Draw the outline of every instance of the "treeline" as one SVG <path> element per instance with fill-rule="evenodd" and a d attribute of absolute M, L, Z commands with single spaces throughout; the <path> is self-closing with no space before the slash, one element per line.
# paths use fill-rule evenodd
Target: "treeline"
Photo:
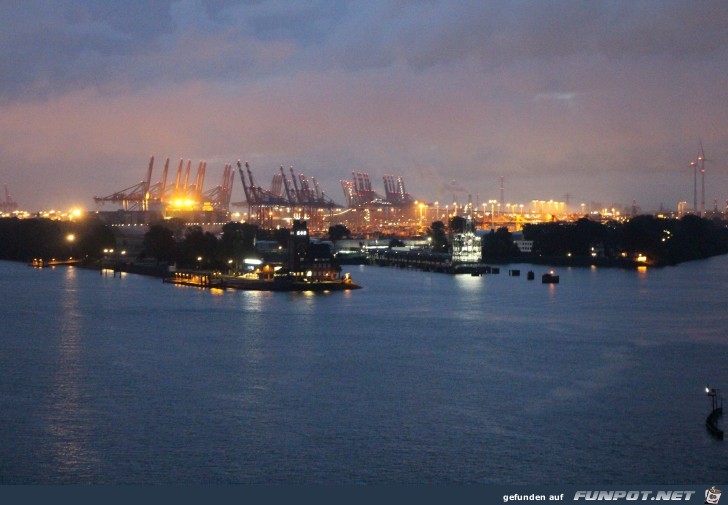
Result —
<path fill-rule="evenodd" d="M 253 224 L 233 222 L 227 223 L 222 228 L 222 234 L 220 238 L 209 232 L 205 232 L 198 226 L 186 227 L 173 219 L 152 225 L 144 237 L 141 259 L 153 259 L 159 262 L 173 263 L 182 268 L 214 268 L 218 269 L 238 267 L 240 262 L 247 257 L 257 257 L 256 242 L 260 240 L 276 241 L 281 248 L 286 248 L 289 235 L 289 229 L 266 230 Z"/>
<path fill-rule="evenodd" d="M 260 256 L 255 243 L 262 240 L 275 242 L 279 246 L 265 259 L 278 259 L 286 253 L 290 230 L 285 228 L 271 230 L 260 228 L 254 224 L 231 222 L 224 225 L 220 237 L 205 231 L 199 226 L 187 226 L 179 219 L 174 218 L 151 225 L 143 238 L 141 250 L 124 256 L 127 262 L 154 260 L 157 264 L 174 263 L 183 268 L 238 268 L 245 258 Z M 14 218 L 0 218 L 0 259 L 29 262 L 36 258 L 44 260 L 74 258 L 83 259 L 90 263 L 103 259 L 119 258 L 120 249 L 126 249 L 126 243 L 114 234 L 113 229 L 93 217 L 86 217 L 77 221 L 60 221 L 43 218 L 20 219 Z M 350 236 L 349 230 L 343 225 L 336 225 L 329 228 L 329 237 L 334 241 Z"/>
<path fill-rule="evenodd" d="M 96 219 L 86 218 L 81 221 L 58 221 L 45 218 L 20 219 L 16 217 L 0 218 L 0 259 L 19 261 L 30 261 L 36 258 L 48 259 L 72 257 L 76 258 L 99 259 L 103 254 L 103 250 L 116 247 L 116 239 L 112 231 L 105 225 Z"/>
<path fill-rule="evenodd" d="M 288 237 L 288 229 L 264 230 L 253 224 L 232 222 L 223 226 L 223 235 L 219 238 L 197 226 L 187 227 L 181 220 L 172 219 L 152 225 L 143 238 L 143 249 L 134 257 L 128 257 L 127 261 L 151 259 L 161 262 L 176 263 L 182 267 L 223 267 L 232 259 L 240 260 L 256 254 L 255 244 L 257 240 L 276 240 L 285 248 Z M 112 229 L 95 218 L 89 217 L 76 221 L 61 221 L 44 218 L 21 219 L 15 218 L 0 218 L 0 259 L 29 262 L 37 258 L 48 260 L 53 259 L 77 258 L 92 262 L 109 257 L 109 250 L 115 250 L 117 258 L 122 246 Z"/>
<path fill-rule="evenodd" d="M 638 255 L 645 255 L 651 264 L 668 265 L 728 253 L 728 222 L 720 219 L 709 219 L 688 215 L 678 220 L 642 215 L 623 222 L 611 221 L 603 224 L 583 218 L 575 222 L 560 222 L 523 225 L 524 239 L 534 241 L 530 257 L 587 259 L 595 257 L 608 260 L 632 259 Z M 172 219 L 152 225 L 143 240 L 143 250 L 136 259 L 152 259 L 158 262 L 176 263 L 179 267 L 222 268 L 229 267 L 231 259 L 236 264 L 246 257 L 257 255 L 256 240 L 276 241 L 282 251 L 287 248 L 289 229 L 266 230 L 254 224 L 231 222 L 223 226 L 220 238 L 195 226 L 187 227 L 180 220 Z M 89 217 L 79 221 L 56 221 L 43 218 L 24 219 L 0 218 L 0 259 L 22 261 L 71 257 L 94 261 L 105 257 L 104 250 L 118 248 L 117 239 L 111 229 L 95 218 Z M 507 261 L 525 259 L 507 229 L 501 228 L 483 236 L 483 261 Z M 436 252 L 446 252 L 449 247 L 448 235 L 462 231 L 466 225 L 463 218 L 453 218 L 447 225 L 436 220 L 428 231 L 431 249 Z M 346 227 L 337 224 L 329 229 L 329 236 L 333 241 L 351 235 Z"/>
<path fill-rule="evenodd" d="M 270 229 L 260 228 L 257 224 L 230 222 L 223 226 L 220 238 L 209 232 L 205 232 L 198 226 L 187 227 L 178 219 L 170 219 L 151 226 L 144 238 L 141 259 L 153 258 L 158 262 L 174 263 L 181 268 L 199 268 L 203 269 L 240 270 L 244 259 L 262 257 L 266 261 L 283 261 L 287 255 L 288 243 L 290 236 L 290 228 Z M 329 227 L 328 238 L 334 242 L 351 236 L 351 232 L 342 223 Z M 256 246 L 257 241 L 272 241 L 275 246 L 272 251 L 262 253 Z"/>
<path fill-rule="evenodd" d="M 718 219 L 707 219 L 692 215 L 688 215 L 678 220 L 657 218 L 650 215 L 641 215 L 624 222 L 611 221 L 603 224 L 583 218 L 573 223 L 558 222 L 554 223 L 528 224 L 523 227 L 524 240 L 533 240 L 533 248 L 532 252 L 533 256 L 562 257 L 569 255 L 576 258 L 595 256 L 608 259 L 633 258 L 640 254 L 646 256 L 650 263 L 658 265 L 669 265 L 728 253 L 728 222 Z"/>

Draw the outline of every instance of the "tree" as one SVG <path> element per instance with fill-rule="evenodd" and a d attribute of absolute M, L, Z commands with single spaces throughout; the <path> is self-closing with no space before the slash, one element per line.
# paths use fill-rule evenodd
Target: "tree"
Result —
<path fill-rule="evenodd" d="M 691 215 L 686 215 L 677 222 L 673 222 L 674 226 L 666 231 L 671 234 L 665 233 L 665 261 L 669 263 L 676 263 L 693 259 L 704 258 L 728 252 L 728 229 L 725 222 L 720 220 L 710 220 Z"/>
<path fill-rule="evenodd" d="M 514 242 L 511 234 L 506 227 L 502 227 L 492 231 L 483 237 L 483 246 L 482 255 L 483 259 L 508 259 L 520 255 L 520 251 Z"/>
<path fill-rule="evenodd" d="M 259 229 L 257 232 L 257 237 L 262 240 L 272 240 L 277 242 L 279 246 L 283 248 L 287 248 L 290 237 L 290 229 L 286 228 L 277 228 L 275 229 Z"/>
<path fill-rule="evenodd" d="M 663 256 L 662 250 L 664 247 L 664 242 L 662 242 L 662 235 L 663 225 L 661 221 L 650 215 L 641 215 L 632 218 L 622 226 L 621 233 L 621 245 L 624 250 L 633 255 L 638 253 L 642 254 L 646 254 L 649 258 L 656 259 Z"/>
<path fill-rule="evenodd" d="M 330 226 L 328 231 L 329 237 L 334 243 L 339 240 L 346 238 L 350 238 L 351 234 L 350 230 L 343 224 L 335 224 L 337 225 Z"/>
<path fill-rule="evenodd" d="M 116 237 L 109 227 L 96 219 L 85 220 L 75 227 L 73 232 L 77 238 L 77 254 L 90 259 L 97 259 L 101 257 L 103 249 L 112 249 L 116 248 Z"/>
<path fill-rule="evenodd" d="M 149 230 L 144 236 L 143 241 L 144 253 L 154 258 L 159 262 L 164 261 L 170 262 L 174 259 L 176 248 L 176 243 L 173 237 L 173 231 L 161 224 L 156 224 L 151 226 Z"/>
<path fill-rule="evenodd" d="M 186 231 L 187 227 L 184 220 L 178 217 L 172 217 L 174 218 L 167 219 L 158 224 L 162 224 L 173 232 L 173 237 L 175 241 L 179 241 L 183 240 L 185 231 Z"/>
<path fill-rule="evenodd" d="M 441 221 L 434 221 L 431 225 L 427 232 L 427 234 L 431 241 L 431 247 L 433 252 L 447 252 L 449 248 L 449 245 L 444 223 Z"/>
<path fill-rule="evenodd" d="M 222 228 L 222 237 L 219 249 L 219 253 L 223 258 L 232 259 L 235 264 L 236 271 L 240 263 L 245 257 L 254 255 L 256 253 L 255 244 L 256 237 L 259 230 L 257 225 L 247 223 L 231 222 L 226 224 Z"/>
<path fill-rule="evenodd" d="M 37 218 L 33 219 L 20 219 L 17 232 L 18 246 L 16 259 L 27 261 L 35 257 L 42 258 L 50 258 L 64 256 L 68 251 L 68 243 L 61 222 L 42 218 Z"/>
<path fill-rule="evenodd" d="M 178 260 L 186 267 L 206 267 L 219 266 L 220 262 L 218 256 L 218 240 L 211 232 L 204 232 L 200 226 L 192 226 L 186 229 L 184 240 L 180 243 L 179 248 Z"/>
<path fill-rule="evenodd" d="M 456 233 L 462 233 L 465 231 L 467 220 L 461 216 L 453 216 L 450 220 L 449 226 L 451 233 L 455 234 Z"/>

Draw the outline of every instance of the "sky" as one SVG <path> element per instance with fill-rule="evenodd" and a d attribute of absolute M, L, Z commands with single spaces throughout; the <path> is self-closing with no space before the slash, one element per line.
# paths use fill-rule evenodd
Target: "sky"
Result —
<path fill-rule="evenodd" d="M 680 200 L 692 206 L 694 174 L 690 166 L 702 142 L 706 156 L 706 208 L 725 208 L 728 190 L 728 4 L 722 0 L 591 1 L 529 0 L 289 0 L 154 0 L 29 0 L 0 2 L 4 27 L 0 34 L 0 180 L 25 211 L 73 208 L 97 209 L 92 197 L 109 195 L 144 180 L 150 155 L 156 159 L 152 182 L 160 180 L 164 159 L 207 161 L 206 191 L 220 183 L 225 164 L 249 160 L 257 184 L 267 187 L 280 165 L 316 178 L 327 195 L 345 204 L 340 180 L 350 180 L 352 171 L 369 173 L 375 191 L 384 194 L 383 174 L 401 175 L 414 199 L 435 202 L 500 200 L 501 176 L 505 202 L 529 204 L 533 199 L 630 206 L 634 200 L 643 210 L 675 209 Z M 241 182 L 236 178 L 232 201 L 244 200 Z"/>

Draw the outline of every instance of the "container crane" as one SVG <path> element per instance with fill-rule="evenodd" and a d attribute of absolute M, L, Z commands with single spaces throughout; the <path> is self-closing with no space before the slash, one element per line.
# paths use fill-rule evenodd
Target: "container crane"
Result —
<path fill-rule="evenodd" d="M 4 184 L 4 190 L 5 200 L 2 202 L 0 202 L 0 209 L 5 213 L 9 213 L 17 210 L 17 203 L 13 201 L 11 196 L 9 192 L 7 184 Z"/>

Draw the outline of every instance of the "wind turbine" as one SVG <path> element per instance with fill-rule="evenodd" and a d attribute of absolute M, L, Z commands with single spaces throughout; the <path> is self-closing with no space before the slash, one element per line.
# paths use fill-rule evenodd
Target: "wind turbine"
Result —
<path fill-rule="evenodd" d="M 694 171 L 694 186 L 693 211 L 703 217 L 705 210 L 705 164 L 706 160 L 702 143 L 702 139 L 699 142 L 699 150 L 695 161 L 690 162 L 690 166 Z M 697 193 L 697 175 L 699 170 L 701 174 L 701 206 L 698 210 Z"/>
<path fill-rule="evenodd" d="M 700 140 L 700 151 L 698 154 L 697 159 L 701 174 L 701 183 L 702 187 L 701 194 L 701 204 L 700 217 L 704 216 L 705 212 L 705 161 L 706 161 L 702 143 L 702 140 Z"/>

